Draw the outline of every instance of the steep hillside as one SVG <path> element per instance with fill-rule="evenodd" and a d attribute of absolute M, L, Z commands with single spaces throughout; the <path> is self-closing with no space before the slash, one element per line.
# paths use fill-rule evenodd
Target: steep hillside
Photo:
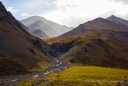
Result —
<path fill-rule="evenodd" d="M 72 27 L 68 27 L 61 25 L 58 24 L 45 19 L 42 17 L 37 16 L 33 16 L 26 19 L 20 21 L 31 30 L 35 29 L 39 29 L 46 33 L 47 34 L 51 37 L 59 36 L 60 35 L 73 29 Z"/>
<path fill-rule="evenodd" d="M 1 1 L 0 3 L 0 76 L 7 75 L 17 74 L 22 73 L 22 74 L 25 73 L 35 67 L 39 67 L 40 66 L 36 63 L 39 62 L 51 62 L 52 58 L 56 55 L 48 45 L 44 42 L 38 38 L 35 37 L 31 35 L 26 31 L 27 29 L 27 28 L 14 18 L 10 12 L 8 12 L 2 3 Z"/>
<path fill-rule="evenodd" d="M 46 40 L 49 44 L 51 44 L 52 49 L 53 49 L 59 54 L 61 58 L 59 59 L 66 61 L 66 62 L 77 63 L 81 63 L 87 65 L 103 66 L 110 67 L 115 67 L 128 69 L 128 31 L 127 33 L 128 28 L 124 25 L 117 24 L 113 22 L 100 18 L 88 22 L 80 25 L 76 28 L 58 37 L 53 38 Z"/>

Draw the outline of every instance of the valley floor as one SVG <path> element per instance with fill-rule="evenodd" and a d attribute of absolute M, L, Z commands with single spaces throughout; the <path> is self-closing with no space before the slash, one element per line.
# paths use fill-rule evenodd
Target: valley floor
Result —
<path fill-rule="evenodd" d="M 44 71 L 40 72 L 36 72 L 29 74 L 24 75 L 20 75 L 8 76 L 0 77 L 0 86 L 32 86 L 32 83 L 29 84 L 27 81 L 31 80 L 29 81 L 33 80 L 31 81 L 35 80 L 33 81 L 35 82 L 39 80 L 43 80 L 46 75 L 53 72 L 58 72 L 63 70 L 67 68 L 68 64 L 67 64 L 64 62 L 57 61 L 56 65 L 51 67 L 50 67 Z M 25 85 L 21 84 L 21 85 L 18 83 L 25 83 Z M 39 85 L 35 85 L 33 86 L 37 86 Z"/>
<path fill-rule="evenodd" d="M 66 67 L 68 66 L 63 64 L 63 66 L 61 66 L 59 65 L 57 69 L 57 67 L 52 69 L 52 68 L 48 70 L 46 71 L 48 72 L 43 73 L 41 74 L 46 75 L 42 77 L 38 77 L 36 74 L 35 76 L 28 79 L 24 79 L 24 82 L 23 80 L 15 83 L 15 84 L 11 85 L 14 86 L 128 86 L 128 70 L 120 69 L 108 68 L 104 67 L 88 66 L 72 66 Z M 52 72 L 48 74 L 45 74 L 51 71 L 53 70 L 60 70 L 58 71 Z M 66 69 L 62 71 L 61 71 L 63 67 L 63 69 Z M 2 86 L 6 86 L 8 85 L 4 85 Z"/>

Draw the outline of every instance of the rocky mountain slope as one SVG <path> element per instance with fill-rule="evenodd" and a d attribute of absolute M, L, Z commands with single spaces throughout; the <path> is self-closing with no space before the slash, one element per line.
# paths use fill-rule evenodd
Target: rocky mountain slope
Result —
<path fill-rule="evenodd" d="M 128 21 L 120 18 L 113 15 L 107 18 L 106 19 L 113 22 L 117 24 L 128 26 Z"/>
<path fill-rule="evenodd" d="M 108 67 L 115 67 L 128 69 L 128 29 L 125 25 L 118 24 L 114 22 L 102 18 L 98 18 L 80 25 L 74 29 L 58 37 L 52 38 L 47 40 L 48 43 L 51 44 L 52 49 L 54 49 L 61 57 L 60 59 L 65 61 L 68 62 L 75 63 L 79 63 L 87 65 L 103 66 Z"/>
<path fill-rule="evenodd" d="M 73 29 L 72 27 L 68 27 L 61 25 L 58 24 L 45 19 L 45 18 L 37 16 L 33 16 L 26 19 L 20 21 L 31 30 L 35 29 L 35 30 L 39 29 L 43 31 L 45 33 L 51 37 L 59 36 L 60 35 Z"/>
<path fill-rule="evenodd" d="M 128 27 L 124 26 L 125 25 L 118 24 L 114 22 L 101 18 L 96 18 L 98 19 L 95 19 L 91 21 L 89 21 L 85 23 L 80 25 L 74 29 L 62 35 L 61 37 L 74 36 L 84 34 L 89 31 L 92 30 L 107 30 L 122 31 L 128 31 Z"/>
<path fill-rule="evenodd" d="M 51 62 L 53 57 L 57 56 L 56 55 L 48 45 L 43 41 L 38 38 L 31 35 L 26 31 L 27 29 L 24 25 L 15 19 L 11 13 L 7 11 L 1 1 L 0 4 L 0 76 L 16 74 L 20 74 L 29 73 L 27 72 L 34 68 L 39 68 L 39 64 L 38 66 L 37 62 Z"/>

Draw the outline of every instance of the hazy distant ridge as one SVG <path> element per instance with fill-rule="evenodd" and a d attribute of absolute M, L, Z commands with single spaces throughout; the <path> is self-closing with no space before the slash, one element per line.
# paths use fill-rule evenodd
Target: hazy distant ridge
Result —
<path fill-rule="evenodd" d="M 51 37 L 59 36 L 60 35 L 73 29 L 72 27 L 67 27 L 63 25 L 60 25 L 58 24 L 45 19 L 45 18 L 37 16 L 33 16 L 26 19 L 20 21 L 31 30 L 36 30 L 40 29 L 41 30 L 45 33 Z"/>

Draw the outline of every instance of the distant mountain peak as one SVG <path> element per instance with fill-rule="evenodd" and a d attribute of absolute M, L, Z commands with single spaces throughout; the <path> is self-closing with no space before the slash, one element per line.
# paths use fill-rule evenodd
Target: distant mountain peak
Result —
<path fill-rule="evenodd" d="M 120 18 L 114 15 L 112 15 L 106 18 L 107 20 L 112 20 L 112 19 Z M 121 19 L 121 18 L 120 19 Z"/>
<path fill-rule="evenodd" d="M 99 17 L 99 18 L 94 19 L 83 24 L 89 25 L 96 24 L 100 24 L 101 25 L 106 22 L 107 22 L 109 21 L 103 18 Z"/>
<path fill-rule="evenodd" d="M 128 21 L 119 17 L 112 15 L 110 17 L 106 18 L 108 20 L 117 24 L 128 26 Z"/>
<path fill-rule="evenodd" d="M 93 20 L 91 21 L 104 21 L 105 19 L 101 17 L 99 17 Z"/>
<path fill-rule="evenodd" d="M 101 20 L 105 18 L 99 17 L 93 20 Z"/>
<path fill-rule="evenodd" d="M 117 17 L 115 15 L 111 15 L 110 17 Z"/>
<path fill-rule="evenodd" d="M 107 20 L 101 17 L 99 17 L 97 18 L 87 22 L 85 23 L 91 22 L 96 22 L 103 21 Z"/>
<path fill-rule="evenodd" d="M 50 36 L 51 37 L 55 37 L 60 35 L 73 29 L 72 27 L 69 27 L 62 25 L 56 23 L 51 21 L 39 16 L 32 16 L 26 19 L 20 21 L 31 30 L 36 29 L 36 30 L 39 29 Z"/>

